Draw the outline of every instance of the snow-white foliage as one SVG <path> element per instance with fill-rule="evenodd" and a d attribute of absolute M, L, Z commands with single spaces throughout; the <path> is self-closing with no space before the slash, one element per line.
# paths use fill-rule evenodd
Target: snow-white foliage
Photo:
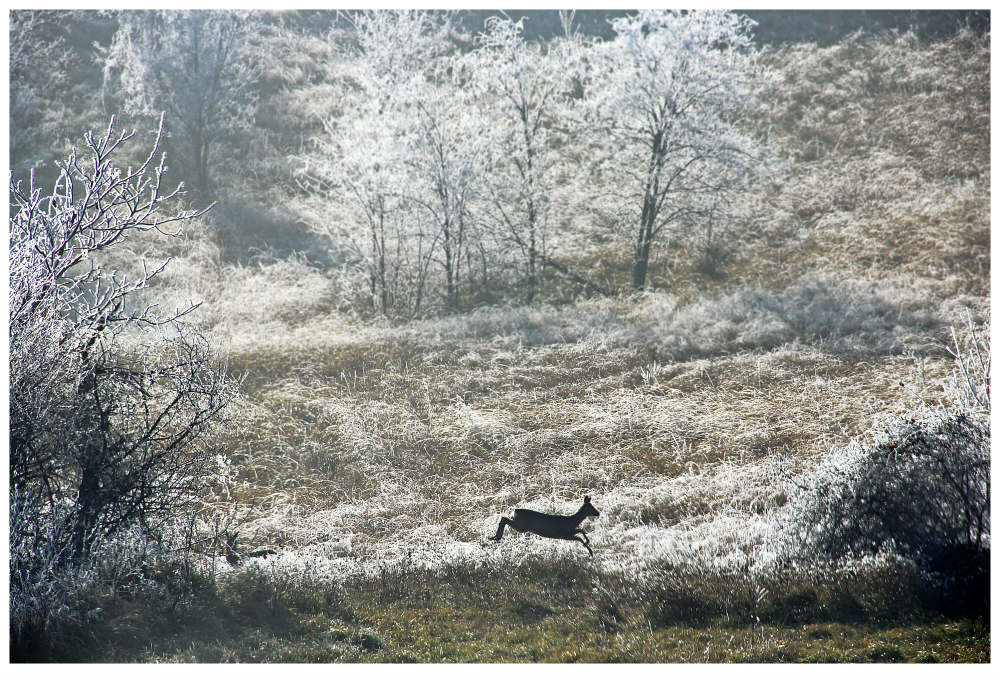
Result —
<path fill-rule="evenodd" d="M 110 98 L 114 91 L 121 111 L 142 116 L 156 116 L 165 111 L 167 124 L 184 151 L 171 161 L 181 160 L 186 180 L 191 188 L 204 192 L 209 188 L 219 152 L 224 147 L 238 145 L 238 138 L 252 126 L 257 94 L 255 85 L 259 76 L 254 58 L 248 51 L 249 39 L 259 28 L 254 13 L 210 10 L 121 11 L 118 15 L 119 27 L 105 56 L 105 95 Z"/>
<path fill-rule="evenodd" d="M 726 11 L 676 11 L 646 10 L 612 21 L 616 39 L 597 46 L 588 98 L 595 121 L 608 137 L 601 167 L 614 187 L 607 192 L 608 208 L 625 218 L 627 235 L 633 246 L 633 286 L 644 287 L 652 243 L 664 235 L 679 234 L 683 227 L 709 228 L 718 217 L 731 217 L 726 208 L 746 182 L 759 173 L 765 159 L 762 143 L 742 125 L 766 76 L 757 62 L 748 18 Z"/>
<path fill-rule="evenodd" d="M 515 22 L 506 17 L 493 16 L 487 19 L 484 32 L 478 36 L 479 47 L 462 59 L 477 94 L 476 104 L 492 129 L 497 161 L 486 174 L 485 207 L 506 254 L 521 257 L 527 301 L 531 303 L 540 281 L 541 268 L 548 251 L 551 221 L 555 217 L 557 180 L 566 163 L 565 145 L 571 132 L 567 107 L 577 53 L 583 45 L 579 39 L 554 40 L 543 48 L 542 44 L 529 44 L 523 37 L 523 21 Z"/>
<path fill-rule="evenodd" d="M 471 109 L 445 49 L 450 28 L 446 18 L 421 11 L 375 11 L 361 13 L 354 19 L 357 30 L 357 64 L 343 93 L 351 100 L 350 114 L 325 122 L 328 134 L 317 155 L 306 157 L 303 179 L 327 198 L 335 190 L 344 204 L 354 217 L 346 221 L 329 218 L 329 205 L 308 219 L 312 227 L 347 244 L 366 269 L 372 307 L 387 314 L 390 310 L 419 313 L 424 303 L 440 304 L 435 290 L 443 285 L 445 305 L 456 307 L 463 288 L 477 268 L 488 269 L 486 252 L 472 210 L 484 169 L 491 163 L 492 148 L 488 129 Z M 473 255 L 483 260 L 483 266 L 473 266 Z"/>

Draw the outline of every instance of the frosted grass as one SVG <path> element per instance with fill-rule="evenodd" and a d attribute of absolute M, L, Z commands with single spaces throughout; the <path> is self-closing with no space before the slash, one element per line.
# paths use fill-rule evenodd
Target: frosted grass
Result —
<path fill-rule="evenodd" d="M 294 259 L 252 268 L 222 267 L 202 241 L 181 273 L 156 289 L 168 304 L 193 289 L 206 305 L 195 315 L 221 339 L 232 360 L 258 376 L 244 404 L 240 435 L 219 441 L 243 460 L 244 493 L 259 499 L 244 528 L 247 540 L 283 550 L 276 558 L 247 562 L 291 569 L 305 565 L 332 578 L 375 576 L 389 566 L 506 568 L 542 560 L 655 576 L 665 565 L 767 573 L 789 557 L 787 526 L 799 483 L 810 470 L 859 450 L 855 440 L 886 419 L 961 396 L 950 389 L 949 325 L 989 320 L 988 273 L 988 153 L 976 143 L 985 110 L 970 108 L 968 128 L 953 124 L 947 113 L 955 88 L 981 85 L 985 50 L 955 48 L 909 44 L 903 36 L 887 45 L 855 43 L 823 49 L 803 46 L 775 55 L 807 110 L 787 99 L 768 117 L 799 138 L 798 172 L 779 189 L 759 230 L 734 232 L 737 258 L 729 284 L 702 295 L 653 290 L 637 297 L 592 298 L 559 304 L 493 306 L 400 324 L 360 316 L 350 309 L 353 278 L 334 270 L 320 271 Z M 591 562 L 581 545 L 512 534 L 499 545 L 484 540 L 495 531 L 497 516 L 519 506 L 569 513 L 587 492 L 603 515 L 586 523 L 597 557 Z M 842 62 L 872 64 L 890 84 L 878 90 Z M 842 565 L 898 562 L 889 550 Z M 917 110 L 904 90 L 924 92 Z"/>

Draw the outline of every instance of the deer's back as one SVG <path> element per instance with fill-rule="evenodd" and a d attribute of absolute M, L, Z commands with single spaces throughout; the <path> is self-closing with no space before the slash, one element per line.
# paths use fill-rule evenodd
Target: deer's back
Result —
<path fill-rule="evenodd" d="M 514 509 L 514 521 L 520 526 L 525 527 L 541 535 L 549 537 L 571 537 L 577 525 L 571 516 L 540 513 L 529 509 Z"/>

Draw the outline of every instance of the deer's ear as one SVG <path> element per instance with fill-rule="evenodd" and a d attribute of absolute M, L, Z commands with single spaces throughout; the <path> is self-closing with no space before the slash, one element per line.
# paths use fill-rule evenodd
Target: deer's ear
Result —
<path fill-rule="evenodd" d="M 590 496 L 585 496 L 584 501 L 586 503 L 590 503 Z"/>

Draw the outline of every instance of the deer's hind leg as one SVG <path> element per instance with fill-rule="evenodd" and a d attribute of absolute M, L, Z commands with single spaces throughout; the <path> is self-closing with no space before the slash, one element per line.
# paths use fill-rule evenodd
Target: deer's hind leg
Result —
<path fill-rule="evenodd" d="M 514 526 L 514 522 L 506 517 L 501 517 L 497 531 L 496 535 L 491 539 L 496 541 L 500 541 L 501 539 L 506 525 L 510 525 L 516 529 L 516 526 Z"/>

